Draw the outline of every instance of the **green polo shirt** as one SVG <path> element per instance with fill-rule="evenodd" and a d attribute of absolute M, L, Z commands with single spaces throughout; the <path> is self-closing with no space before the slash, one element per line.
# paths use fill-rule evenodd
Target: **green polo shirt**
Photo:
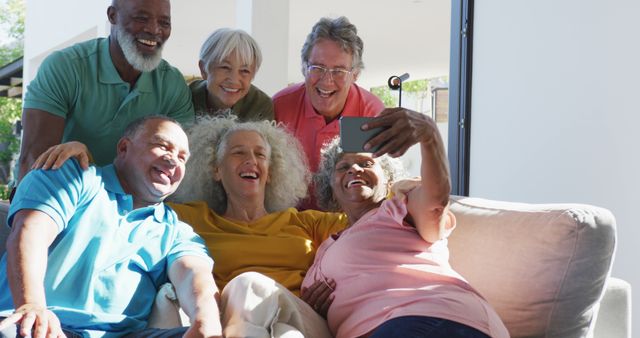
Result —
<path fill-rule="evenodd" d="M 77 44 L 53 53 L 45 59 L 39 69 L 36 77 L 29 85 L 23 104 L 24 108 L 38 109 L 65 118 L 63 142 L 76 140 L 86 144 L 98 165 L 105 165 L 112 162 L 116 154 L 116 145 L 126 126 L 137 118 L 152 114 L 168 115 L 184 124 L 193 123 L 194 114 L 190 92 L 180 71 L 162 60 L 158 67 L 150 72 L 143 72 L 133 88 L 126 82 L 121 79 L 111 59 L 108 38 L 99 38 Z"/>

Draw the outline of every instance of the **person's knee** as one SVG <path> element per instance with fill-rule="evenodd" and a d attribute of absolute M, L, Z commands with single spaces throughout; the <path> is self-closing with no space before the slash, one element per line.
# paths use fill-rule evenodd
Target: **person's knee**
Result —
<path fill-rule="evenodd" d="M 256 272 L 246 272 L 237 276 L 230 281 L 222 291 L 223 298 L 227 294 L 232 294 L 238 292 L 244 292 L 250 289 L 253 294 L 260 296 L 267 296 L 277 290 L 276 282 L 268 277 Z"/>

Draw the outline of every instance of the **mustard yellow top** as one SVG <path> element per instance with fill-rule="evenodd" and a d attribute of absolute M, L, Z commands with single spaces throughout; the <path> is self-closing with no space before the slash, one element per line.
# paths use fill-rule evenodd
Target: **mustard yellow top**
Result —
<path fill-rule="evenodd" d="M 347 216 L 339 213 L 329 213 L 312 210 L 299 211 L 293 208 L 269 214 L 253 222 L 244 222 L 226 219 L 212 211 L 205 202 L 199 201 L 185 204 L 168 203 L 176 212 L 181 220 L 189 224 L 205 241 L 210 254 L 214 260 L 213 275 L 221 291 L 231 279 L 244 272 L 253 271 L 261 273 L 273 279 L 287 288 L 295 294 L 299 295 L 301 284 L 308 269 L 312 265 L 317 248 L 328 236 L 345 228 L 347 224 Z"/>

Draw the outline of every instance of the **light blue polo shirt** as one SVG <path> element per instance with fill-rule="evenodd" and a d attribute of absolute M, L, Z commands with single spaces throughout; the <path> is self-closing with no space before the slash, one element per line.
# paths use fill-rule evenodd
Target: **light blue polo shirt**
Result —
<path fill-rule="evenodd" d="M 180 71 L 162 60 L 158 67 L 150 72 L 143 72 L 133 88 L 121 79 L 112 61 L 109 51 L 109 38 L 100 38 L 80 43 L 53 53 L 46 58 L 39 68 L 36 78 L 29 84 L 23 104 L 23 108 L 32 108 L 42 110 L 66 119 L 63 137 L 63 142 L 76 140 L 86 144 L 92 154 L 97 165 L 102 166 L 112 162 L 116 154 L 116 145 L 127 125 L 137 118 L 152 114 L 158 114 L 170 116 L 183 124 L 191 124 L 194 120 L 194 112 L 190 92 Z"/>
<path fill-rule="evenodd" d="M 75 159 L 67 161 L 59 170 L 38 170 L 30 172 L 20 184 L 10 207 L 8 219 L 10 225 L 16 212 L 22 209 L 36 209 L 48 214 L 57 224 L 58 235 L 49 249 L 47 270 L 44 283 L 48 306 L 59 318 L 64 328 L 82 332 L 86 337 L 111 337 L 145 328 L 158 287 L 168 281 L 168 268 L 177 258 L 187 255 L 199 256 L 213 264 L 207 253 L 203 240 L 186 224 L 178 220 L 174 211 L 162 203 L 157 205 L 133 210 L 132 197 L 123 191 L 113 165 L 82 170 Z M 14 310 L 6 273 L 0 273 L 0 316 L 5 316 Z M 6 253 L 0 261 L 0 271 L 6 271 Z"/>

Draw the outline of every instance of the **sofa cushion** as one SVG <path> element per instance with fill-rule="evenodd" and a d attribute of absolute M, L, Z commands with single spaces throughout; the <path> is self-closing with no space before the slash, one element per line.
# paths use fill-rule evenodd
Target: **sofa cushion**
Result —
<path fill-rule="evenodd" d="M 457 218 L 457 227 L 449 239 L 452 266 L 468 280 L 494 307 L 506 325 L 512 337 L 585 337 L 589 331 L 591 321 L 604 290 L 605 282 L 610 272 L 615 246 L 615 219 L 608 210 L 587 205 L 567 204 L 530 204 L 499 202 L 473 198 L 453 197 L 451 208 Z"/>

